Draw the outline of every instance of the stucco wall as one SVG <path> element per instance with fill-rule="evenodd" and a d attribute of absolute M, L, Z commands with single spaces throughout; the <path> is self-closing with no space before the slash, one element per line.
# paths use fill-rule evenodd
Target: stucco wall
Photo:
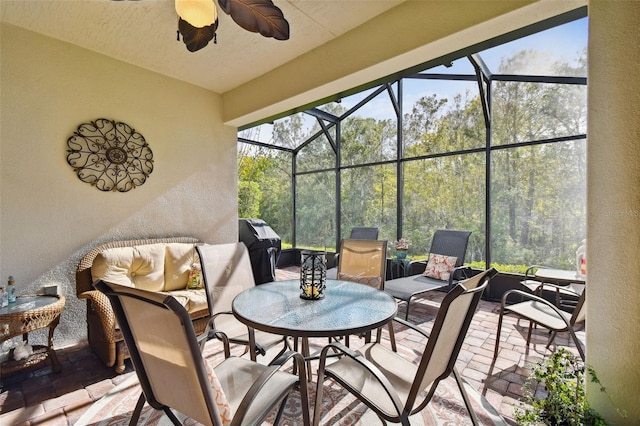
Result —
<path fill-rule="evenodd" d="M 593 366 L 611 398 L 600 392 L 597 385 L 589 384 L 588 395 L 595 407 L 612 424 L 640 424 L 640 296 L 638 277 L 640 266 L 640 106 L 640 81 L 637 77 L 640 60 L 640 49 L 636 41 L 640 35 L 640 2 L 598 1 L 589 2 L 589 91 L 587 163 L 588 195 L 587 215 L 588 237 L 587 253 L 588 265 L 586 346 L 587 363 Z M 628 416 L 625 420 L 616 413 L 616 409 L 626 410 Z"/>
<path fill-rule="evenodd" d="M 237 203 L 236 128 L 222 125 L 222 102 L 218 94 L 49 38 L 3 23 L 1 33 L 0 222 L 0 281 L 5 282 L 10 274 L 16 278 L 18 294 L 38 292 L 45 283 L 57 283 L 67 302 L 55 339 L 55 346 L 66 346 L 86 338 L 85 302 L 75 297 L 74 277 L 76 262 L 88 249 L 103 241 L 167 235 L 191 235 L 208 242 L 237 242 Z M 154 153 L 154 171 L 144 185 L 125 193 L 102 192 L 79 180 L 66 161 L 67 140 L 81 123 L 102 117 L 127 122 L 143 135 Z M 35 343 L 44 338 L 44 333 L 35 333 Z"/>

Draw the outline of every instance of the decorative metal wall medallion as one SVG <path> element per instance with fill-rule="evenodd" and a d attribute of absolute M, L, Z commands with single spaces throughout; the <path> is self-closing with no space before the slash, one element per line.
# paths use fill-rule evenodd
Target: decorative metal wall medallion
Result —
<path fill-rule="evenodd" d="M 153 170 L 153 153 L 142 135 L 126 123 L 101 118 L 87 123 L 82 123 L 68 140 L 67 161 L 77 175 L 79 179 L 94 186 L 102 191 L 111 191 L 126 192 L 144 184 Z"/>

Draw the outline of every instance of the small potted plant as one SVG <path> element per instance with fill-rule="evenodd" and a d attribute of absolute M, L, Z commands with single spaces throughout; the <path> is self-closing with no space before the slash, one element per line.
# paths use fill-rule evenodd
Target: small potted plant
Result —
<path fill-rule="evenodd" d="M 548 358 L 532 366 L 531 373 L 524 385 L 524 405 L 515 410 L 515 420 L 520 424 L 525 426 L 552 425 L 607 425 L 605 421 L 594 409 L 590 407 L 585 394 L 586 379 L 587 372 L 591 381 L 598 384 L 602 392 L 606 392 L 593 369 L 585 365 L 580 359 L 564 348 L 560 348 Z M 539 385 L 545 387 L 542 396 L 535 395 Z M 619 412 L 622 417 L 626 417 L 626 413 Z"/>
<path fill-rule="evenodd" d="M 410 246 L 410 242 L 409 240 L 404 238 L 400 238 L 400 239 L 394 242 L 394 247 L 396 251 L 396 257 L 399 259 L 405 259 L 407 255 L 408 250 Z"/>

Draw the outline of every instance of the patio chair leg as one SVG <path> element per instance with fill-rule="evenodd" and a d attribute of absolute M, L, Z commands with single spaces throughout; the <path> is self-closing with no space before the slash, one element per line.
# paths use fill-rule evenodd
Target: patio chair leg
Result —
<path fill-rule="evenodd" d="M 130 420 L 129 425 L 132 426 L 137 425 L 143 407 L 146 401 L 146 399 L 144 395 L 145 394 L 141 392 L 140 396 L 136 404 L 134 411 Z"/>
<path fill-rule="evenodd" d="M 496 340 L 493 358 L 494 361 L 496 359 L 498 354 L 501 331 L 503 319 L 504 310 L 504 306 L 502 304 L 499 313 L 499 318 L 496 336 Z"/>
<path fill-rule="evenodd" d="M 410 298 L 406 300 L 406 305 L 405 320 L 408 321 L 409 312 L 410 308 L 411 296 Z"/>
<path fill-rule="evenodd" d="M 397 352 L 397 347 L 395 338 L 395 334 L 393 326 L 393 320 L 388 323 L 389 336 L 391 347 L 394 352 Z"/>
<path fill-rule="evenodd" d="M 453 374 L 461 393 L 466 407 L 470 415 L 472 422 L 474 426 L 479 426 L 479 421 L 475 412 L 472 406 L 471 401 L 464 387 L 464 382 L 462 378 L 459 374 L 456 368 L 454 366 L 453 370 Z"/>
<path fill-rule="evenodd" d="M 169 407 L 164 407 L 163 411 L 165 412 L 165 413 L 170 419 L 173 424 L 177 426 L 182 426 L 182 424 L 180 421 Z"/>

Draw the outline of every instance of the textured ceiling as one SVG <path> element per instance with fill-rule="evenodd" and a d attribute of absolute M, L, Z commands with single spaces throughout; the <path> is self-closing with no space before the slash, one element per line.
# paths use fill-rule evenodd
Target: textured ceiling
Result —
<path fill-rule="evenodd" d="M 217 44 L 210 44 L 201 50 L 193 53 L 189 52 L 181 41 L 177 41 L 177 17 L 172 0 L 112 1 L 108 0 L 0 0 L 2 21 L 86 48 L 156 72 L 218 92 L 223 93 L 255 78 L 341 35 L 399 4 L 404 0 L 273 0 L 281 8 L 290 25 L 291 35 L 288 41 L 279 41 L 243 30 L 219 9 L 220 22 L 217 34 Z"/>

